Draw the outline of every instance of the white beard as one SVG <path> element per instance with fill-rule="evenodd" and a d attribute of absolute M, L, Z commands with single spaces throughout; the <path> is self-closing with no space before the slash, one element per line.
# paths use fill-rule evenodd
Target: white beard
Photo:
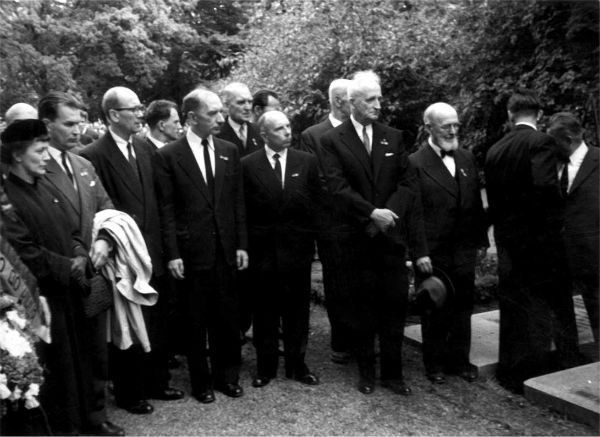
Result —
<path fill-rule="evenodd" d="M 439 140 L 439 144 L 438 144 L 441 149 L 445 151 L 452 151 L 457 150 L 459 146 L 457 137 L 455 137 L 450 140 L 448 140 L 441 138 Z"/>

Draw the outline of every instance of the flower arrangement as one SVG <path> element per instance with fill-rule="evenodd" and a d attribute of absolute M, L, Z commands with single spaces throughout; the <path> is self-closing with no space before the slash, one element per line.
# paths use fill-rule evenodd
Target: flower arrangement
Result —
<path fill-rule="evenodd" d="M 43 370 L 40 364 L 33 344 L 37 338 L 31 329 L 30 324 L 24 315 L 25 311 L 13 296 L 0 294 L 0 400 L 6 400 L 10 402 L 22 401 L 24 406 L 28 409 L 39 407 L 37 399 L 40 387 L 43 382 Z"/>

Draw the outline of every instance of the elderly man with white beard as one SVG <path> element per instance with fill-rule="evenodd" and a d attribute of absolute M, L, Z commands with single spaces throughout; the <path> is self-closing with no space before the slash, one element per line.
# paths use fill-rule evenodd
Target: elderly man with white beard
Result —
<path fill-rule="evenodd" d="M 418 174 L 427 243 L 433 266 L 446 273 L 454 287 L 454 293 L 441 309 L 422 315 L 423 355 L 427 376 L 433 384 L 445 383 L 445 374 L 455 374 L 470 382 L 477 378 L 476 370 L 469 362 L 471 334 L 470 320 L 473 306 L 474 274 L 477 249 L 488 246 L 485 218 L 480 193 L 477 170 L 474 157 L 469 151 L 459 148 L 458 133 L 460 126 L 457 111 L 447 103 L 438 102 L 429 106 L 424 113 L 425 128 L 429 135 L 427 143 L 409 157 Z"/>

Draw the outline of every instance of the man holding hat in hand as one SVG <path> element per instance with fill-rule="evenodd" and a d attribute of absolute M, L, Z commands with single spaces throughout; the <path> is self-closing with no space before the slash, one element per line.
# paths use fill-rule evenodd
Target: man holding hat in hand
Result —
<path fill-rule="evenodd" d="M 471 334 L 470 320 L 473 306 L 474 274 L 477 249 L 488 246 L 486 227 L 474 157 L 469 151 L 459 148 L 458 141 L 459 120 L 456 110 L 446 103 L 438 102 L 429 106 L 424 113 L 425 128 L 429 135 L 427 143 L 409 157 L 418 174 L 427 242 L 434 269 L 434 276 L 439 277 L 447 288 L 453 289 L 442 306 L 422 313 L 423 355 L 427 376 L 433 384 L 445 383 L 445 373 L 457 374 L 470 383 L 477 378 L 476 370 L 470 365 L 469 358 Z"/>

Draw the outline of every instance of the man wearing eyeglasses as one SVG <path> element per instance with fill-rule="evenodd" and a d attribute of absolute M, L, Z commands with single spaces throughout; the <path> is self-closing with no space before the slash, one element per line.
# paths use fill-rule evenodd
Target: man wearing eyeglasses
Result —
<path fill-rule="evenodd" d="M 474 156 L 468 151 L 459 147 L 458 134 L 460 125 L 456 109 L 445 103 L 439 102 L 431 105 L 425 110 L 423 118 L 425 129 L 429 134 L 427 141 L 418 151 L 410 155 L 410 161 L 417 170 L 428 248 L 433 265 L 446 273 L 454 286 L 454 294 L 441 309 L 422 314 L 423 356 L 427 377 L 433 384 L 444 384 L 446 374 L 457 374 L 469 383 L 477 379 L 477 371 L 469 362 L 471 331 L 470 320 L 473 308 L 473 301 L 476 257 L 478 248 L 488 246 L 486 226 Z"/>
<path fill-rule="evenodd" d="M 147 143 L 135 135 L 142 129 L 145 109 L 141 104 L 138 97 L 132 90 L 122 87 L 113 87 L 103 95 L 102 110 L 108 129 L 104 135 L 82 151 L 81 155 L 92 162 L 115 208 L 128 214 L 133 218 L 143 235 L 153 265 L 153 274 L 150 285 L 161 294 L 165 287 L 165 269 L 162 254 L 162 241 L 151 159 L 153 151 Z M 139 345 L 134 345 L 125 351 L 111 345 L 111 364 L 113 372 L 114 391 L 117 405 L 134 414 L 150 414 L 154 408 L 146 399 L 176 400 L 183 397 L 182 391 L 169 387 L 168 356 L 165 345 L 166 337 L 167 299 L 159 299 L 154 307 L 142 307 L 152 349 L 149 355 L 144 353 Z"/>

